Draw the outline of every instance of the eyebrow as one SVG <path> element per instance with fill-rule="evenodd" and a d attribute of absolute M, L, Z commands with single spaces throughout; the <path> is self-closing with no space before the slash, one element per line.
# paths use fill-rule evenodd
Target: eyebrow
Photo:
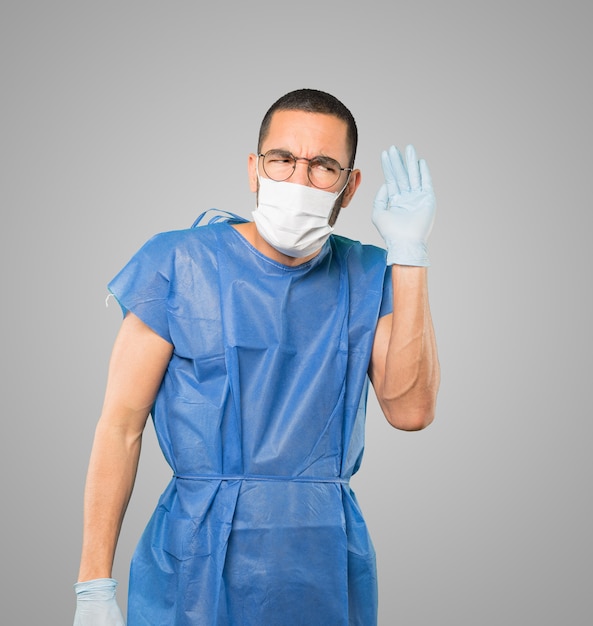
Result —
<path fill-rule="evenodd" d="M 261 154 L 273 151 L 279 152 L 283 152 L 292 156 L 296 158 L 302 158 L 306 159 L 309 157 L 299 157 L 290 150 L 286 148 L 270 148 Z M 320 158 L 324 158 L 331 159 L 335 161 L 341 165 L 341 161 L 335 157 L 328 154 L 323 153 L 319 153 L 308 159 Z"/>

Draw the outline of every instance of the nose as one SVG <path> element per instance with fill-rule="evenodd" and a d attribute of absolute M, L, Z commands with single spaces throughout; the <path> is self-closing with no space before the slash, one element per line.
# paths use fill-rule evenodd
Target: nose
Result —
<path fill-rule="evenodd" d="M 295 183 L 307 186 L 311 186 L 308 174 L 309 160 L 300 156 L 299 158 L 296 158 L 296 164 L 295 169 L 292 175 L 289 180 L 294 183 Z"/>

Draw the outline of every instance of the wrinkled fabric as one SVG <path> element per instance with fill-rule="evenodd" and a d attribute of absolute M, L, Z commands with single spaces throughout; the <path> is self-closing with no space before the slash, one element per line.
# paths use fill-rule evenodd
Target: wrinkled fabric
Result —
<path fill-rule="evenodd" d="M 73 626 L 125 626 L 124 618 L 117 603 L 116 596 L 117 580 L 110 578 L 102 578 L 76 583 L 74 587 L 77 598 L 76 609 Z"/>
<path fill-rule="evenodd" d="M 127 625 L 300 626 L 376 625 L 377 589 L 374 549 L 349 480 L 362 460 L 370 352 L 378 317 L 392 311 L 389 274 L 384 250 L 332 235 L 315 259 L 294 268 L 274 262 L 252 247 L 228 221 L 157 235 L 147 242 L 108 286 L 124 310 L 135 314 L 175 348 L 151 413 L 159 443 L 174 474 L 137 546 L 131 565 Z"/>

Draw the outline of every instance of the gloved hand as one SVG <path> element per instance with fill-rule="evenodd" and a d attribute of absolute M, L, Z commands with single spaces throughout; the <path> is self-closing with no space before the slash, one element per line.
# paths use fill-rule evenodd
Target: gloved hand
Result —
<path fill-rule="evenodd" d="M 393 264 L 417 266 L 428 266 L 427 240 L 433 225 L 436 203 L 430 174 L 426 163 L 423 159 L 418 160 L 413 146 L 408 145 L 406 149 L 406 166 L 398 149 L 394 146 L 382 153 L 382 164 L 385 181 L 377 193 L 373 207 L 372 220 L 385 241 L 387 249 L 387 265 Z"/>
<path fill-rule="evenodd" d="M 102 578 L 74 584 L 74 588 L 77 595 L 77 604 L 74 622 L 74 626 L 125 626 L 124 619 L 115 597 L 117 584 L 117 580 L 110 578 Z"/>

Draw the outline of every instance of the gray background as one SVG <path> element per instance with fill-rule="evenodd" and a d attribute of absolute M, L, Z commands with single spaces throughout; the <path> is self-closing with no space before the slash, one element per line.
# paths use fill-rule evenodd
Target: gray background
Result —
<path fill-rule="evenodd" d="M 370 218 L 372 200 L 381 181 L 380 150 L 412 142 L 431 167 L 438 199 L 437 219 L 431 238 L 431 298 L 443 373 L 437 421 L 425 431 L 409 434 L 390 429 L 370 397 L 365 463 L 353 483 L 378 550 L 381 625 L 591 625 L 591 372 L 591 281 L 587 266 L 591 203 L 591 38 L 587 2 L 295 2 L 40 2 L 5 0 L 0 10 L 1 139 L 2 436 L 1 440 L 3 612 L 15 624 L 71 624 L 80 545 L 83 483 L 95 423 L 100 411 L 110 348 L 121 319 L 116 304 L 105 307 L 106 283 L 149 236 L 159 231 L 187 227 L 204 208 L 217 207 L 249 216 L 253 204 L 245 170 L 263 112 L 279 95 L 301 86 L 330 90 L 350 107 L 359 123 L 362 187 L 337 224 L 341 234 L 381 244 Z M 169 475 L 148 427 L 137 485 L 123 530 L 114 575 L 120 580 L 119 601 L 125 607 L 128 562 L 134 545 Z"/>

